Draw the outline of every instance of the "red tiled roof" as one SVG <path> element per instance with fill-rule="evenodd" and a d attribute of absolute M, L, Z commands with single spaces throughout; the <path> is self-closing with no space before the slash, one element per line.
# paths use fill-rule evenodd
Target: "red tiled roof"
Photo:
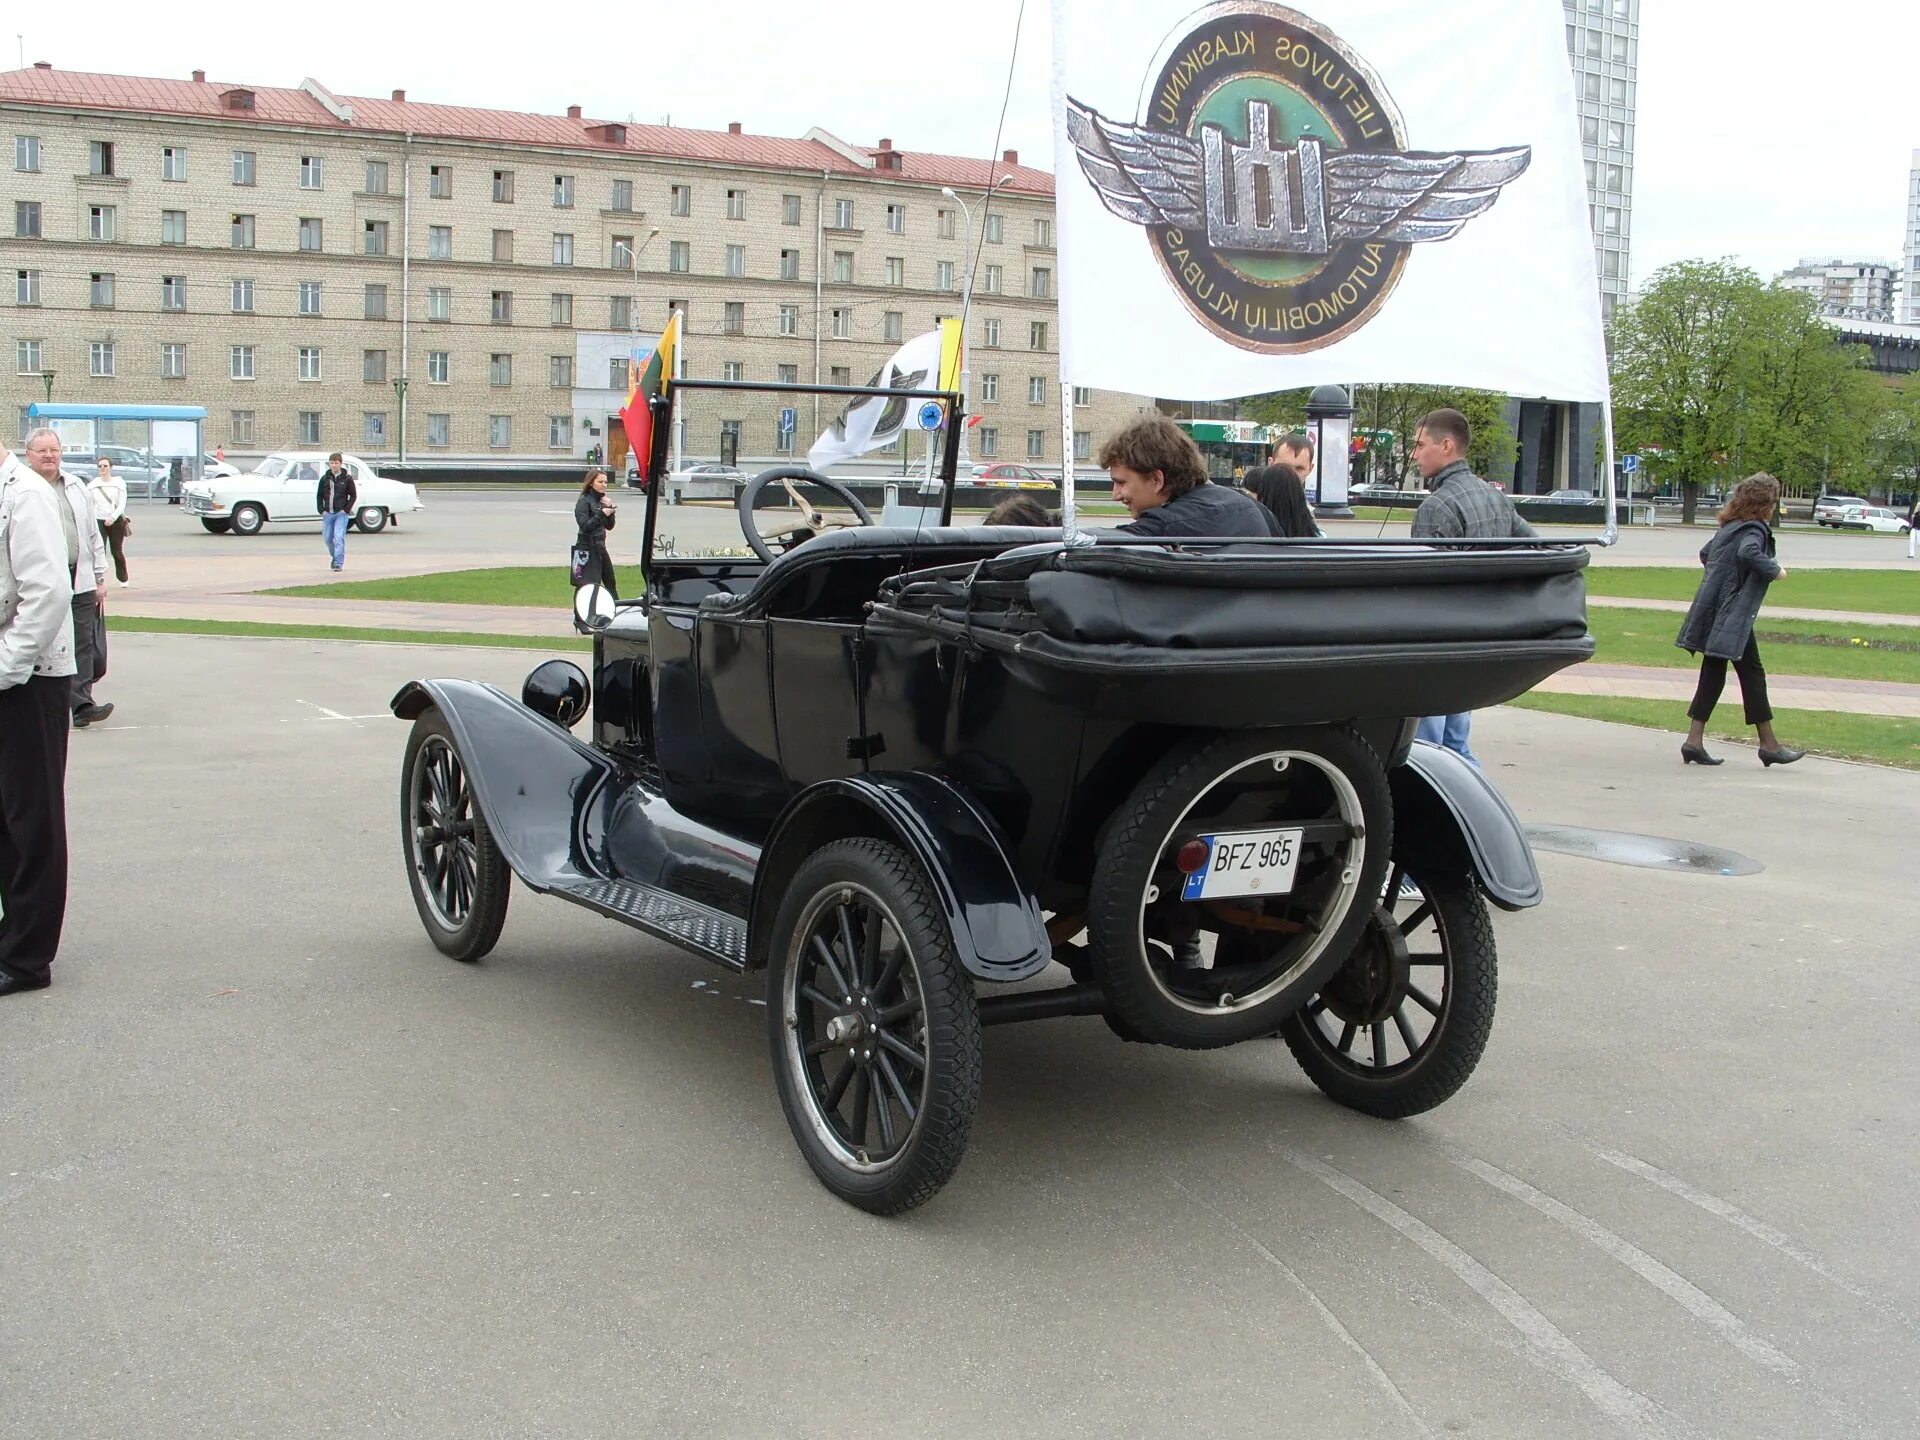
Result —
<path fill-rule="evenodd" d="M 864 167 L 819 141 L 628 123 L 624 145 L 613 145 L 590 137 L 588 130 L 608 121 L 342 95 L 335 97 L 352 110 L 352 122 L 341 121 L 313 95 L 300 89 L 76 72 L 35 68 L 0 72 L 0 103 L 231 119 L 265 126 L 282 125 L 352 132 L 417 135 L 487 144 L 528 145 L 686 159 L 718 164 L 898 178 L 916 183 L 982 190 L 1002 174 L 1014 177 L 1002 190 L 1051 196 L 1054 184 L 1050 173 L 1030 166 L 896 150 L 900 166 L 889 171 Z M 230 110 L 221 97 L 232 89 L 252 90 L 256 102 L 250 111 Z M 871 157 L 883 153 L 874 148 L 852 147 Z"/>

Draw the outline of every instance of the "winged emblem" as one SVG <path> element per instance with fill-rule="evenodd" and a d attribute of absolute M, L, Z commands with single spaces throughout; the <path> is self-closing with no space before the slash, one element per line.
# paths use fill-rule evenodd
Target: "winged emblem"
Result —
<path fill-rule="evenodd" d="M 1215 124 L 1203 124 L 1199 139 L 1112 121 L 1068 97 L 1066 126 L 1084 172 L 1111 213 L 1140 225 L 1204 229 L 1210 245 L 1220 250 L 1276 254 L 1325 255 L 1338 242 L 1377 240 L 1408 243 L 1446 240 L 1495 203 L 1503 187 L 1525 171 L 1532 155 L 1530 146 L 1471 152 L 1324 152 L 1320 140 L 1303 136 L 1294 148 L 1273 148 L 1271 105 L 1258 99 L 1247 102 L 1248 142 L 1240 145 Z"/>

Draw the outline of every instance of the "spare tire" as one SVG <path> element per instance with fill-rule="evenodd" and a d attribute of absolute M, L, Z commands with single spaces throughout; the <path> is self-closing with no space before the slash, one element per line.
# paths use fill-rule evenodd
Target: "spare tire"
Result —
<path fill-rule="evenodd" d="M 1328 725 L 1198 736 L 1176 747 L 1146 772 L 1105 829 L 1088 898 L 1089 947 L 1114 1015 L 1145 1039 L 1182 1048 L 1211 1048 L 1273 1033 L 1347 959 L 1380 895 L 1393 845 L 1391 797 L 1383 765 L 1367 742 L 1348 728 Z M 1226 874 L 1231 854 L 1259 860 L 1240 875 Z"/>

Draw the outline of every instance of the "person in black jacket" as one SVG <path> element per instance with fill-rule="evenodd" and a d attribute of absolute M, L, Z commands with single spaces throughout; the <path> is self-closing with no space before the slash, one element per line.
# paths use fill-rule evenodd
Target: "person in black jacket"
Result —
<path fill-rule="evenodd" d="M 357 507 L 357 486 L 352 472 L 345 467 L 340 452 L 334 452 L 329 456 L 328 467 L 319 480 L 316 492 L 316 507 L 321 517 L 323 538 L 330 554 L 332 571 L 341 571 L 344 566 L 346 536 L 348 525 Z"/>
<path fill-rule="evenodd" d="M 575 507 L 575 515 L 578 532 L 575 546 L 589 552 L 589 563 L 580 583 L 600 585 L 617 600 L 618 596 L 613 565 L 607 546 L 607 534 L 616 524 L 616 507 L 609 497 L 606 472 L 596 469 L 588 472 Z"/>
<path fill-rule="evenodd" d="M 1271 452 L 1271 463 L 1253 470 L 1245 477 L 1244 488 L 1272 512 L 1280 536 L 1293 538 L 1319 537 L 1321 533 L 1306 495 L 1305 483 L 1313 472 L 1314 462 L 1312 440 L 1304 434 L 1290 433 L 1281 437 Z"/>
<path fill-rule="evenodd" d="M 1145 415 L 1111 436 L 1102 447 L 1097 462 L 1111 473 L 1113 499 L 1127 507 L 1134 519 L 1116 528 L 1125 534 L 1169 537 L 1268 538 L 1278 533 L 1271 511 L 1243 491 L 1209 481 L 1202 456 L 1192 438 L 1162 414 Z"/>
<path fill-rule="evenodd" d="M 1706 572 L 1674 643 L 1702 656 L 1699 682 L 1689 711 L 1690 731 L 1681 748 L 1683 763 L 1709 765 L 1724 763 L 1705 750 L 1705 727 L 1722 692 L 1729 661 L 1740 678 L 1746 722 L 1757 728 L 1762 766 L 1792 763 L 1805 753 L 1782 746 L 1773 729 L 1765 675 L 1754 634 L 1754 624 L 1769 585 L 1787 572 L 1775 557 L 1775 538 L 1768 522 L 1779 504 L 1779 481 L 1762 472 L 1740 482 L 1719 515 L 1720 528 L 1699 554 Z"/>

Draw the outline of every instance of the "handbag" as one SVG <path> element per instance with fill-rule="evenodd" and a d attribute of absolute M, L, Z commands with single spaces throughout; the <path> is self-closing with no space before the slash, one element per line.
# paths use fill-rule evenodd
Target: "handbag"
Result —
<path fill-rule="evenodd" d="M 571 584 L 576 588 L 589 583 L 597 577 L 597 567 L 594 563 L 593 551 L 588 547 L 576 545 L 570 549 L 570 570 Z"/>

